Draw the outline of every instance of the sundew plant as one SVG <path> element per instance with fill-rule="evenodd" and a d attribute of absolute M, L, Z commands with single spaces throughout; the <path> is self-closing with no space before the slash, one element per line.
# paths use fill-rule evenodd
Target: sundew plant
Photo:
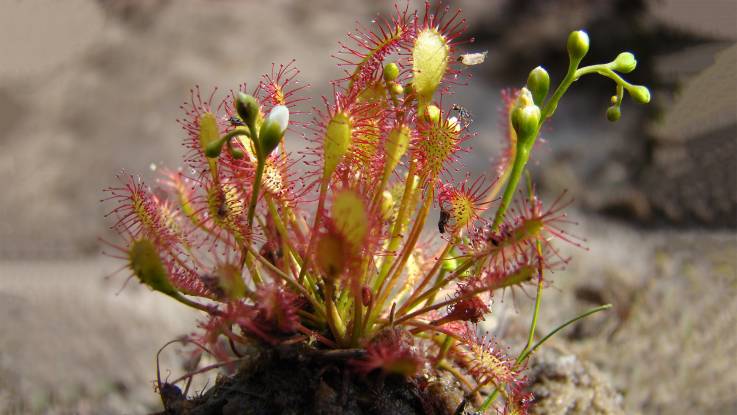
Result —
<path fill-rule="evenodd" d="M 346 76 L 333 82 L 333 95 L 307 114 L 294 106 L 307 98 L 293 63 L 276 66 L 250 88 L 243 84 L 218 101 L 215 91 L 204 100 L 196 88 L 180 122 L 186 145 L 185 168 L 164 172 L 153 190 L 137 177 L 120 174 L 121 185 L 107 189 L 114 229 L 123 239 L 113 245 L 138 281 L 204 314 L 199 328 L 189 340 L 221 361 L 215 367 L 238 361 L 240 346 L 258 344 L 267 347 L 298 344 L 320 351 L 352 350 L 348 363 L 358 377 L 377 372 L 413 377 L 430 376 L 444 370 L 456 377 L 478 410 L 525 414 L 532 398 L 525 390 L 524 370 L 529 355 L 553 333 L 537 338 L 535 331 L 547 272 L 565 264 L 555 244 L 580 243 L 566 231 L 565 196 L 544 204 L 524 172 L 540 131 L 570 86 L 585 75 L 600 74 L 616 83 L 606 118 L 617 121 L 625 90 L 637 103 L 649 102 L 648 89 L 627 82 L 619 75 L 636 69 L 635 56 L 625 51 L 608 63 L 580 67 L 590 45 L 586 32 L 574 31 L 568 38 L 569 69 L 554 90 L 545 68 L 531 70 L 524 88 L 502 92 L 505 149 L 487 177 L 473 178 L 461 173 L 461 159 L 473 134 L 466 111 L 447 104 L 455 86 L 467 82 L 463 67 L 482 62 L 484 54 L 461 54 L 465 24 L 459 12 L 426 6 L 423 13 L 397 7 L 392 15 L 350 34 L 336 57 Z M 478 332 L 476 326 L 492 308 L 492 296 L 525 284 L 535 288 L 535 306 L 526 345 L 518 354 L 500 345 L 503 341 Z M 289 153 L 284 141 L 301 139 L 310 141 L 306 151 Z M 562 324 L 557 330 L 586 315 L 604 309 L 606 304 Z M 439 207 L 439 218 L 430 213 L 433 206 Z"/>

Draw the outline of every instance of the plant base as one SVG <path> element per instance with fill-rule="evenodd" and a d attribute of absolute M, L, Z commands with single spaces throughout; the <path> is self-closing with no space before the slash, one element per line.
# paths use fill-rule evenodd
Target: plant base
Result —
<path fill-rule="evenodd" d="M 346 354 L 331 354 L 301 347 L 294 347 L 260 350 L 232 376 L 219 378 L 216 384 L 201 396 L 187 399 L 172 385 L 162 385 L 162 399 L 167 409 L 157 415 L 251 415 L 292 414 L 359 415 L 378 414 L 386 415 L 425 414 L 436 415 L 454 414 L 463 398 L 463 392 L 450 377 L 421 377 L 410 379 L 400 376 L 388 376 L 377 373 L 363 376 L 352 369 Z"/>

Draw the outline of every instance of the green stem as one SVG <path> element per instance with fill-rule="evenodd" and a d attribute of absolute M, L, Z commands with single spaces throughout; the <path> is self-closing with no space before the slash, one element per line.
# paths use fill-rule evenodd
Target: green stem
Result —
<path fill-rule="evenodd" d="M 252 194 L 249 206 L 248 213 L 248 225 L 250 229 L 252 226 L 256 206 L 258 199 L 260 188 L 260 186 L 265 166 L 265 160 L 259 159 L 257 165 L 256 172 L 252 189 Z"/>
<path fill-rule="evenodd" d="M 303 295 L 312 305 L 318 314 L 325 315 L 325 309 L 305 288 L 296 281 L 291 278 L 281 270 L 273 265 L 265 258 L 249 246 L 246 246 L 247 253 L 251 255 L 265 267 L 272 272 L 272 274 L 278 277 L 295 290 Z"/>
<path fill-rule="evenodd" d="M 513 168 L 503 195 L 502 202 L 496 213 L 492 226 L 492 231 L 497 231 L 503 220 L 504 220 L 506 211 L 511 203 L 523 172 L 529 157 L 529 149 L 522 145 L 518 145 Z"/>
<path fill-rule="evenodd" d="M 581 68 L 575 71 L 574 77 L 577 79 L 585 75 L 595 73 L 611 79 L 618 85 L 624 86 L 625 88 L 632 87 L 632 85 L 626 81 L 620 76 L 610 68 L 609 64 L 600 64 L 596 65 L 592 65 Z"/>
<path fill-rule="evenodd" d="M 576 71 L 581 60 L 576 61 L 570 61 L 566 75 L 554 92 L 552 96 L 541 110 L 541 125 L 548 118 L 552 117 L 557 107 L 560 100 L 572 83 L 577 79 L 576 75 Z"/>
<path fill-rule="evenodd" d="M 456 280 L 467 270 L 474 265 L 475 261 L 472 257 L 460 265 L 451 275 L 436 283 L 435 285 L 413 299 L 409 298 L 399 309 L 396 316 L 402 316 L 406 312 L 410 311 L 422 301 L 429 298 L 450 282 Z M 431 305 L 427 305 L 425 308 L 429 307 Z"/>
<path fill-rule="evenodd" d="M 374 283 L 374 292 L 379 293 L 383 286 L 384 281 L 390 270 L 392 263 L 391 259 L 394 257 L 394 252 L 399 249 L 408 218 L 409 206 L 414 188 L 414 181 L 415 161 L 411 161 L 405 184 L 405 187 L 392 231 L 390 240 L 387 249 L 387 254 L 384 259 L 378 277 Z"/>
<path fill-rule="evenodd" d="M 536 242 L 536 248 L 538 255 L 538 281 L 535 302 L 533 314 L 528 335 L 528 340 L 523 350 L 519 356 L 523 356 L 531 347 L 534 340 L 534 336 L 539 317 L 543 287 L 543 282 L 542 255 L 542 246 L 539 238 Z M 521 363 L 522 360 L 518 356 L 517 364 Z"/>
<path fill-rule="evenodd" d="M 565 322 L 550 332 L 517 359 L 518 364 L 523 361 L 532 353 L 550 338 L 561 330 L 578 321 L 595 313 L 612 308 L 612 304 L 606 304 L 588 310 L 585 312 Z M 499 385 L 494 391 L 483 403 L 478 410 L 483 413 L 498 396 L 501 388 L 505 385 Z"/>
<path fill-rule="evenodd" d="M 456 242 L 456 238 L 452 237 L 448 242 L 444 248 L 439 255 L 433 266 L 427 274 L 423 278 L 418 286 L 414 289 L 414 293 L 408 298 L 406 303 L 410 303 L 414 300 L 415 294 L 419 294 L 431 280 L 433 275 L 437 272 L 445 261 L 446 256 Z M 401 313 L 402 308 L 400 308 Z"/>
<path fill-rule="evenodd" d="M 326 280 L 324 285 L 325 291 L 324 299 L 326 311 L 326 320 L 335 339 L 339 344 L 343 343 L 346 332 L 346 328 L 334 302 L 335 288 L 334 281 L 330 280 Z"/>
<path fill-rule="evenodd" d="M 532 353 L 550 338 L 561 330 L 574 323 L 582 319 L 598 312 L 606 310 L 611 308 L 613 304 L 606 304 L 588 310 L 585 312 L 567 321 L 556 328 L 549 333 L 545 336 L 532 347 L 521 357 L 521 361 L 523 361 Z"/>
<path fill-rule="evenodd" d="M 171 297 L 183 304 L 201 311 L 203 311 L 209 314 L 217 314 L 217 309 L 211 308 L 191 300 L 178 292 L 172 294 L 167 294 Z"/>
<path fill-rule="evenodd" d="M 436 365 L 439 365 L 444 359 L 448 352 L 452 346 L 454 341 L 454 338 L 446 335 L 440 348 L 438 355 L 436 359 Z"/>
<path fill-rule="evenodd" d="M 542 109 L 539 123 L 533 134 L 528 137 L 517 137 L 517 148 L 513 168 L 502 199 L 502 203 L 496 213 L 492 226 L 492 230 L 497 231 L 503 220 L 506 212 L 513 198 L 532 149 L 544 122 L 554 114 L 560 100 L 573 82 L 578 79 L 579 75 L 577 70 L 580 60 L 569 61 L 569 66 L 566 75 Z"/>
<path fill-rule="evenodd" d="M 251 133 L 248 129 L 241 127 L 236 127 L 236 128 L 230 131 L 224 135 L 221 139 L 224 143 L 228 140 L 229 140 L 235 137 L 244 135 L 250 138 L 251 137 Z"/>
<path fill-rule="evenodd" d="M 293 257 L 296 262 L 302 267 L 303 262 L 301 256 L 300 258 L 291 244 L 288 232 L 280 214 L 275 205 L 271 197 L 266 196 L 267 206 L 272 217 L 276 228 L 283 242 L 285 263 L 288 263 L 289 256 Z"/>

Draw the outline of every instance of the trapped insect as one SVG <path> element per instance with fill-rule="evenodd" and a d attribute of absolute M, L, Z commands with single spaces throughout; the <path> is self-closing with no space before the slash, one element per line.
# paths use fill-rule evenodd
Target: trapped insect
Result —
<path fill-rule="evenodd" d="M 457 112 L 458 116 L 458 120 L 460 121 L 464 128 L 467 128 L 473 121 L 472 117 L 470 112 L 463 107 L 457 104 L 452 104 L 451 111 Z"/>

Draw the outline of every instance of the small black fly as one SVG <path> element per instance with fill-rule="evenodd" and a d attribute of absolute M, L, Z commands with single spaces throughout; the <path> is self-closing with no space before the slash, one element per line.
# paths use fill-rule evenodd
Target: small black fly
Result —
<path fill-rule="evenodd" d="M 440 213 L 440 217 L 438 223 L 438 227 L 439 231 L 441 234 L 445 233 L 446 229 L 445 229 L 450 219 L 450 214 L 447 210 L 441 209 Z"/>
<path fill-rule="evenodd" d="M 244 126 L 246 125 L 238 116 L 234 115 L 229 118 L 230 125 L 231 124 L 233 127 Z"/>

